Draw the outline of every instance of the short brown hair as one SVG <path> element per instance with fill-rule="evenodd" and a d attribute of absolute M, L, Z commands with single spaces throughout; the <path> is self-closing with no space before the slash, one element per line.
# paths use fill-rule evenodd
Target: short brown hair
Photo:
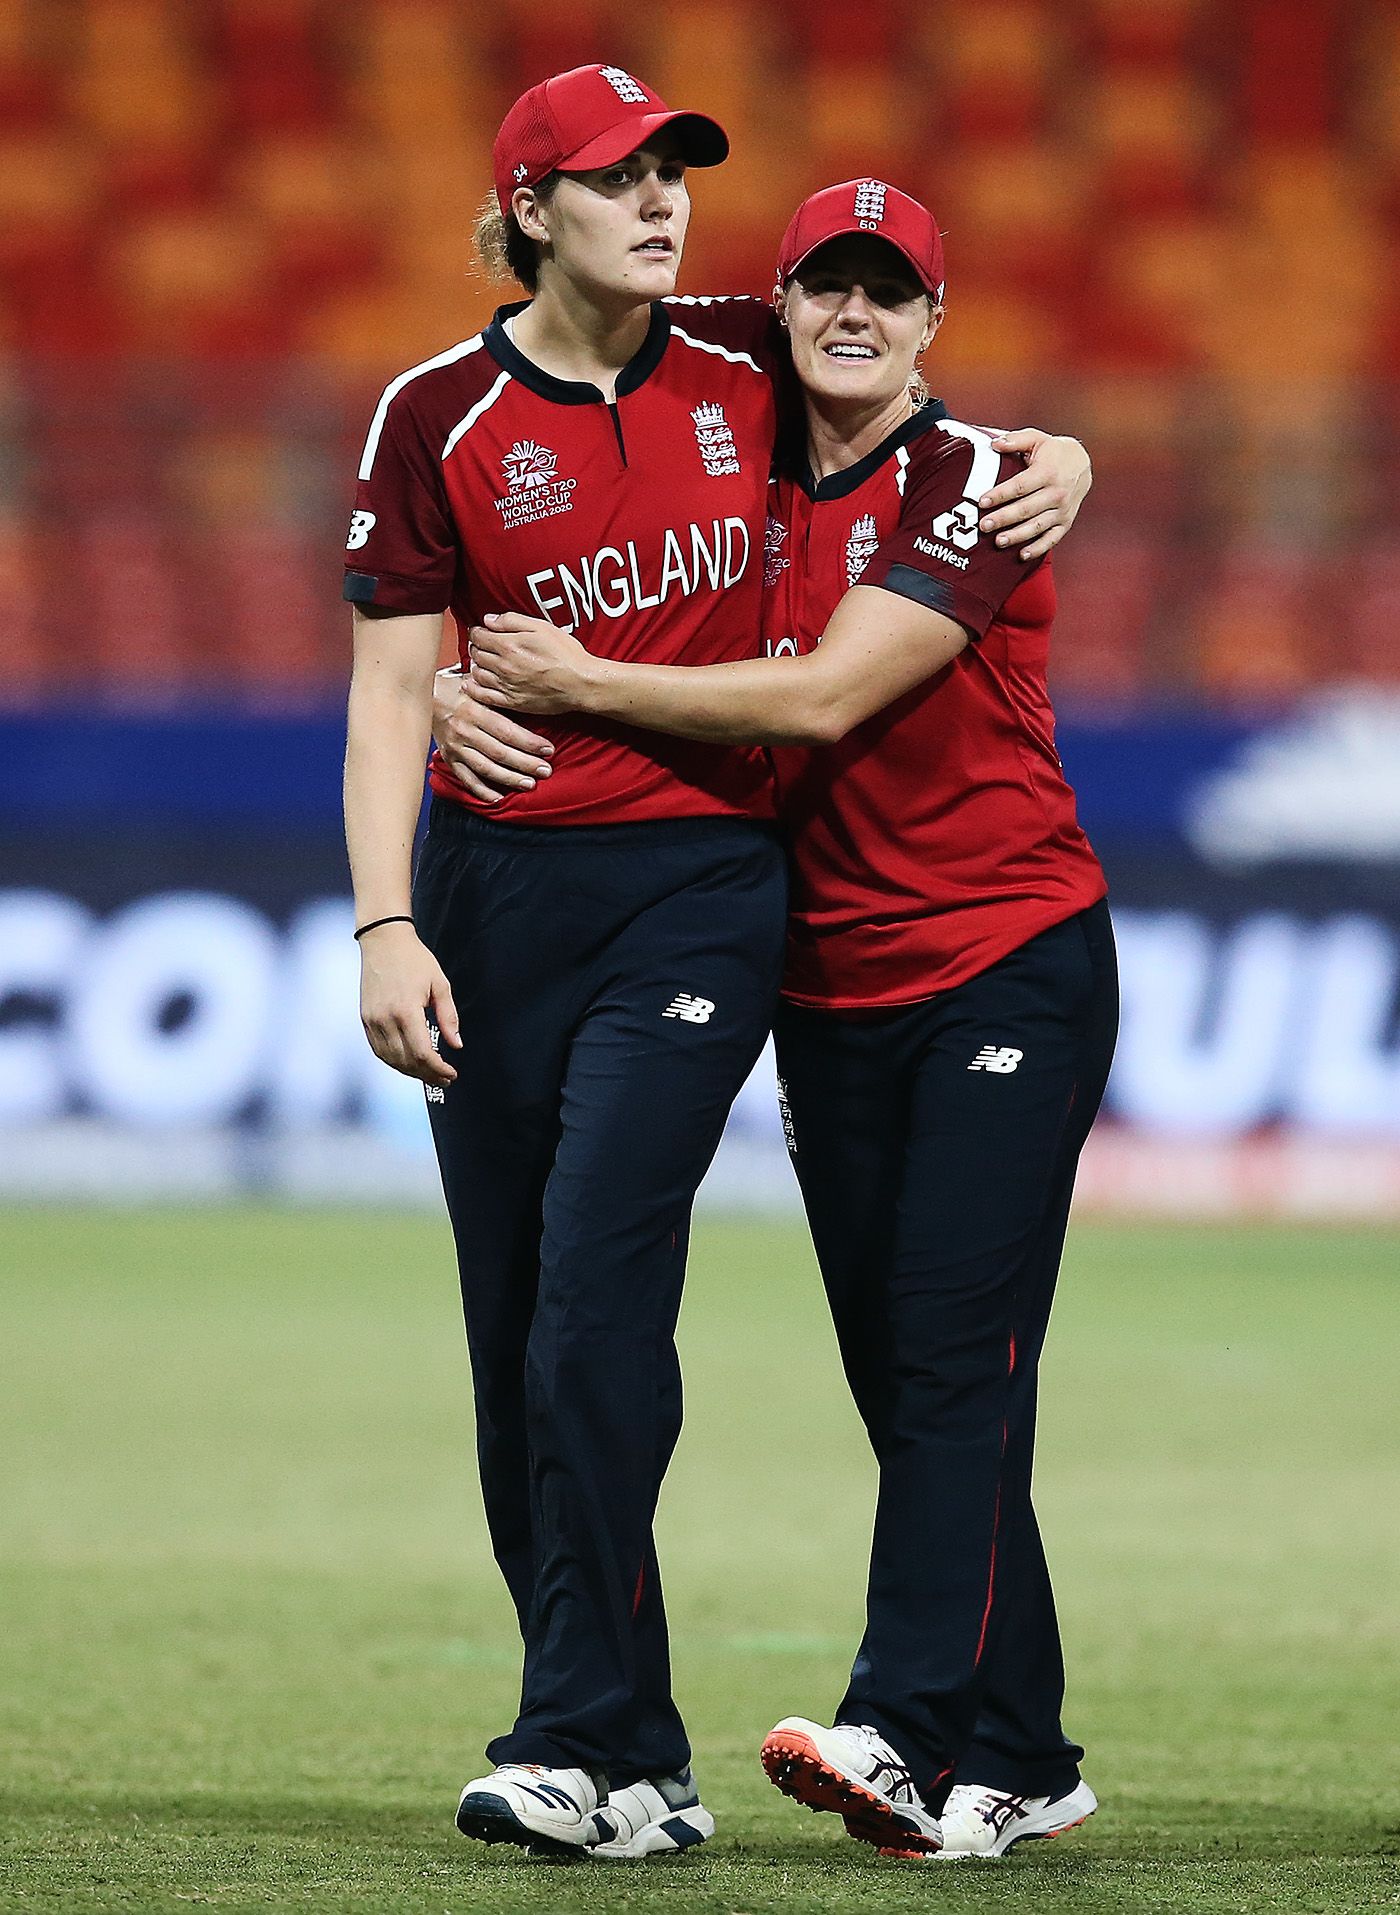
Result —
<path fill-rule="evenodd" d="M 502 211 L 497 194 L 493 188 L 482 202 L 477 214 L 474 237 L 477 254 L 489 277 L 496 281 L 513 278 L 532 295 L 537 289 L 540 248 L 538 243 L 525 234 L 513 211 Z M 543 177 L 533 188 L 538 202 L 547 204 L 558 186 L 560 174 L 556 171 Z"/>

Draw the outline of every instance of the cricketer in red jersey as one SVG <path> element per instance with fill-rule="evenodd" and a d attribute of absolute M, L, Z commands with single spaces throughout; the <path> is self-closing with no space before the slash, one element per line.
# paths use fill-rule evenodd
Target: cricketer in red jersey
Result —
<path fill-rule="evenodd" d="M 461 1791 L 456 1826 L 470 1837 L 575 1854 L 616 1843 L 638 1855 L 692 1846 L 714 1828 L 689 1775 L 690 1746 L 671 1692 L 668 1635 L 651 1522 L 682 1416 L 676 1328 L 692 1204 L 733 1100 L 767 1038 L 782 962 L 786 867 L 756 755 L 743 749 L 642 753 L 604 728 L 560 744 L 557 776 L 493 817 L 439 773 L 425 837 L 410 872 L 443 611 L 499 602 L 552 607 L 603 643 L 663 656 L 713 643 L 721 604 L 743 607 L 731 643 L 758 619 L 758 553 L 774 412 L 761 307 L 734 321 L 702 305 L 669 307 L 689 222 L 686 167 L 718 164 L 728 144 L 716 122 L 667 106 L 623 68 L 597 65 L 550 77 L 506 114 L 492 152 L 499 202 L 477 226 L 484 264 L 505 266 L 533 297 L 488 329 L 391 382 L 371 423 L 347 548 L 355 650 L 347 726 L 346 821 L 362 957 L 361 1017 L 377 1056 L 422 1079 L 457 1252 L 486 1522 L 526 1643 L 519 1710 L 487 1749 L 492 1769 Z"/>
<path fill-rule="evenodd" d="M 766 493 L 775 428 L 779 335 L 770 309 L 753 299 L 676 299 L 655 302 L 643 348 L 618 377 L 615 402 L 607 403 L 597 387 L 556 378 L 524 357 L 510 339 L 510 320 L 526 303 L 502 307 L 484 331 L 391 381 L 379 403 L 364 448 L 346 557 L 345 598 L 397 614 L 451 611 L 462 636 L 484 613 L 505 607 L 549 619 L 574 630 L 593 652 L 622 660 L 701 664 L 744 656 L 759 623 Z M 472 797 L 435 753 L 429 777 L 435 794 L 502 819 L 544 825 L 601 824 L 711 815 L 772 817 L 769 767 L 761 750 L 638 736 L 603 720 L 548 728 L 556 746 L 551 779 L 488 808 Z"/>
<path fill-rule="evenodd" d="M 1107 890 L 1102 870 L 1077 821 L 1075 801 L 1057 757 L 1046 673 L 1055 594 L 1048 557 L 1029 572 L 1019 555 L 977 534 L 977 502 L 1013 464 L 997 455 L 988 433 L 949 418 L 941 403 L 931 400 L 858 464 L 816 481 L 809 470 L 775 480 L 763 630 L 768 657 L 813 650 L 847 589 L 857 584 L 882 587 L 956 620 L 974 640 L 933 677 L 821 750 L 774 747 L 781 816 L 790 834 L 792 881 L 784 995 L 801 1004 L 831 1009 L 902 1005 L 957 986 L 1045 929 L 1096 902 Z"/>

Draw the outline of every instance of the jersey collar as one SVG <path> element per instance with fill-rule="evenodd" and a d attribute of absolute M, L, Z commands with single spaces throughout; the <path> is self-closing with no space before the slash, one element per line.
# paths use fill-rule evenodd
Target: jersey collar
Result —
<path fill-rule="evenodd" d="M 516 380 L 541 397 L 558 403 L 575 405 L 604 402 L 601 390 L 592 383 L 564 380 L 549 373 L 522 354 L 505 332 L 505 321 L 526 309 L 530 301 L 519 301 L 499 307 L 484 332 L 482 341 L 495 360 Z M 616 382 L 616 393 L 619 398 L 639 388 L 660 363 L 670 336 L 670 320 L 661 302 L 652 302 L 649 328 L 639 352 L 620 370 Z"/>
<path fill-rule="evenodd" d="M 860 487 L 902 446 L 917 438 L 947 416 L 947 408 L 941 400 L 931 398 L 919 407 L 868 454 L 851 466 L 817 480 L 811 470 L 805 450 L 805 431 L 793 447 L 795 457 L 786 462 L 789 473 L 803 492 L 816 503 L 846 497 Z"/>

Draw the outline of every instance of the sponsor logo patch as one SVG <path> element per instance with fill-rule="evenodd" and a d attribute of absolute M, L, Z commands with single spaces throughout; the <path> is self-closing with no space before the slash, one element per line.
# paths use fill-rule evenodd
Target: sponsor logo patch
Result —
<path fill-rule="evenodd" d="M 357 510 L 352 513 L 346 545 L 346 549 L 352 551 L 362 549 L 366 544 L 370 533 L 376 522 L 376 514 L 367 511 Z"/>
<path fill-rule="evenodd" d="M 979 535 L 978 508 L 971 500 L 965 499 L 933 520 L 931 530 L 936 539 L 950 542 L 961 550 L 968 550 L 975 544 Z"/>
<path fill-rule="evenodd" d="M 970 561 L 966 554 L 956 552 L 945 544 L 933 542 L 922 537 L 913 540 L 916 550 L 947 565 L 966 571 L 969 567 Z"/>

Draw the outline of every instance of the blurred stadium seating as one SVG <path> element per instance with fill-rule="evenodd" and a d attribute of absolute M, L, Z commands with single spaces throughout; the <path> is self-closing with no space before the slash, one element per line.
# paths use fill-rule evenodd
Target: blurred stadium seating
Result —
<path fill-rule="evenodd" d="M 673 99 L 714 109 L 734 136 L 733 162 L 701 180 L 684 282 L 691 289 L 766 291 L 775 236 L 796 197 L 829 179 L 875 171 L 929 198 L 948 231 L 951 303 L 929 375 L 966 416 L 1074 428 L 1094 449 L 1099 489 L 1084 528 L 1063 556 L 1059 696 L 1127 711 L 1166 699 L 1257 709 L 1334 678 L 1400 683 L 1395 413 L 1400 397 L 1400 0 L 803 0 L 666 0 L 642 10 L 611 0 L 359 0 L 0 0 L 0 585 L 7 605 L 0 698 L 22 709 L 81 681 L 138 708 L 223 695 L 296 708 L 339 697 L 348 651 L 335 578 L 354 447 L 383 378 L 480 325 L 498 296 L 472 268 L 468 235 L 495 123 L 515 92 L 554 68 L 601 56 L 635 66 Z"/>

